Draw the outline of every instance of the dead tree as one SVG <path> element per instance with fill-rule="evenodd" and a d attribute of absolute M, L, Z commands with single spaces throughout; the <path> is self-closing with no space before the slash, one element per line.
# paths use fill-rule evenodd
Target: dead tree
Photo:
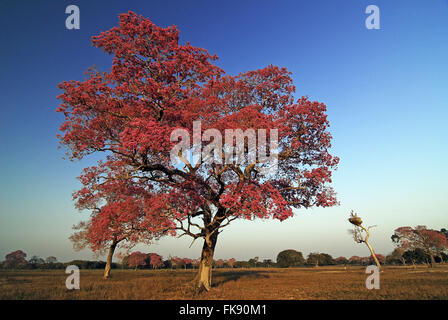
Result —
<path fill-rule="evenodd" d="M 368 241 L 370 236 L 370 234 L 369 230 L 375 226 L 364 227 L 362 224 L 362 220 L 355 212 L 354 214 L 353 209 L 350 214 L 349 222 L 355 226 L 354 230 L 350 230 L 356 243 L 365 243 L 369 249 L 374 260 L 379 270 L 381 270 L 381 266 L 372 247 Z"/>

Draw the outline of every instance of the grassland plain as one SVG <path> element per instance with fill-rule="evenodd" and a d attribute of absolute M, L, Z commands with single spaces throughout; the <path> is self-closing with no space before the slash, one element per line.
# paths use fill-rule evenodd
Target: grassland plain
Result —
<path fill-rule="evenodd" d="M 190 284 L 197 270 L 112 270 L 112 279 L 103 280 L 101 270 L 80 270 L 80 290 L 67 290 L 65 283 L 67 276 L 64 270 L 30 270 L 14 271 L 0 270 L 0 299 L 30 300 L 39 299 L 98 299 L 102 300 L 113 299 L 196 299 L 200 300 L 209 299 L 243 300 L 248 299 L 265 299 L 269 300 L 286 299 L 302 300 L 327 299 L 335 300 L 346 299 L 392 300 L 399 299 L 448 299 L 448 264 L 429 268 L 425 266 L 411 267 L 398 267 L 386 266 L 380 277 L 380 290 L 368 290 L 365 285 L 366 278 L 365 267 L 338 267 L 292 268 L 217 269 L 213 271 L 213 286 L 210 292 L 195 294 L 191 289 Z"/>

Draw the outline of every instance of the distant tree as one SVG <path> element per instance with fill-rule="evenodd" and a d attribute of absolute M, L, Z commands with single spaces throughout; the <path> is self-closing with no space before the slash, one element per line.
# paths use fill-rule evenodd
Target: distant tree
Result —
<path fill-rule="evenodd" d="M 308 265 L 315 265 L 317 267 L 319 264 L 319 260 L 320 254 L 318 253 L 310 253 L 307 258 L 306 263 Z"/>
<path fill-rule="evenodd" d="M 334 265 L 335 263 L 334 258 L 330 255 L 331 254 L 321 253 L 320 257 L 322 262 L 322 265 Z"/>
<path fill-rule="evenodd" d="M 215 263 L 217 268 L 223 268 L 225 263 L 223 259 L 217 259 Z"/>
<path fill-rule="evenodd" d="M 349 263 L 353 265 L 358 265 L 362 264 L 362 258 L 358 256 L 353 256 L 349 258 Z"/>
<path fill-rule="evenodd" d="M 444 234 L 435 230 L 427 229 L 426 226 L 418 226 L 414 228 L 410 227 L 403 227 L 397 228 L 391 238 L 396 245 L 404 250 L 410 250 L 421 249 L 425 251 L 430 258 L 430 265 L 432 266 L 435 262 L 434 255 L 448 248 L 448 240 Z"/>
<path fill-rule="evenodd" d="M 163 261 L 162 256 L 159 255 L 155 253 L 149 253 L 149 262 L 152 268 L 154 269 L 161 268 L 163 265 Z"/>
<path fill-rule="evenodd" d="M 249 268 L 250 266 L 248 261 L 236 261 L 235 266 L 237 268 Z"/>
<path fill-rule="evenodd" d="M 264 259 L 262 263 L 263 267 L 268 267 L 268 268 L 273 266 L 274 264 L 272 260 L 273 259 Z"/>
<path fill-rule="evenodd" d="M 198 268 L 200 263 L 200 259 L 192 259 L 191 262 L 192 269 L 193 267 L 194 269 Z"/>
<path fill-rule="evenodd" d="M 84 184 L 82 188 L 73 194 L 77 209 L 90 211 L 91 215 L 89 220 L 80 222 L 72 228 L 76 231 L 69 238 L 73 243 L 75 250 L 81 250 L 87 247 L 99 254 L 107 253 L 107 259 L 103 278 L 109 278 L 115 250 L 120 246 L 128 249 L 140 242 L 150 244 L 152 240 L 165 234 L 166 228 L 161 226 L 158 230 L 154 225 L 159 225 L 164 222 L 156 218 L 150 219 L 146 208 L 151 200 L 151 193 L 147 190 L 136 185 L 133 180 L 123 180 L 119 178 L 124 174 L 122 169 L 114 168 L 118 171 L 94 167 L 85 169 L 79 180 Z M 99 184 L 95 177 L 100 171 L 102 175 L 109 177 L 109 179 Z"/>
<path fill-rule="evenodd" d="M 35 255 L 29 259 L 28 264 L 34 269 L 38 268 L 42 268 L 45 263 L 45 261 L 41 258 Z"/>
<path fill-rule="evenodd" d="M 163 268 L 166 269 L 172 269 L 173 267 L 171 263 L 171 258 L 167 258 L 169 259 L 163 261 Z"/>
<path fill-rule="evenodd" d="M 306 263 L 309 265 L 315 265 L 316 267 L 319 265 L 333 265 L 335 264 L 334 260 L 331 255 L 324 253 L 310 253 L 307 258 L 307 259 Z"/>
<path fill-rule="evenodd" d="M 448 262 L 448 254 L 447 254 L 443 252 L 442 251 L 441 256 L 442 262 Z"/>
<path fill-rule="evenodd" d="M 226 262 L 226 264 L 227 264 L 229 268 L 233 268 L 235 266 L 236 260 L 237 259 L 232 258 L 230 260 L 229 258 Z"/>
<path fill-rule="evenodd" d="M 349 260 L 345 257 L 341 256 L 334 259 L 335 264 L 340 265 L 345 265 L 349 264 Z"/>
<path fill-rule="evenodd" d="M 378 258 L 376 261 L 375 260 L 375 258 L 371 255 L 369 256 L 361 257 L 361 264 L 367 266 L 365 265 L 369 265 L 373 263 L 370 261 L 375 261 L 375 262 L 377 261 L 379 262 Z M 377 257 L 376 253 L 375 256 L 376 257 Z"/>
<path fill-rule="evenodd" d="M 176 257 L 171 257 L 169 260 L 171 264 L 171 267 L 176 269 L 179 268 L 185 268 L 185 260 L 182 258 L 175 256 Z"/>
<path fill-rule="evenodd" d="M 386 261 L 386 259 L 384 255 L 380 254 L 376 254 L 376 257 L 378 261 L 382 264 L 384 264 Z M 375 258 L 374 260 L 373 256 L 369 256 L 369 264 L 371 264 L 375 263 Z"/>
<path fill-rule="evenodd" d="M 431 258 L 424 249 L 420 248 L 417 248 L 413 250 L 409 250 L 405 252 L 404 251 L 403 257 L 406 261 L 408 263 L 413 265 L 418 264 L 425 264 L 430 263 L 431 259 Z"/>
<path fill-rule="evenodd" d="M 398 247 L 396 248 L 395 248 L 391 254 L 386 257 L 386 259 L 387 263 L 391 264 L 395 264 L 398 262 L 399 262 L 404 265 L 406 265 L 406 261 L 403 256 L 403 255 L 405 251 L 403 248 Z"/>
<path fill-rule="evenodd" d="M 184 258 L 183 261 L 184 259 L 184 264 L 185 268 L 192 268 L 192 259 L 188 258 Z"/>
<path fill-rule="evenodd" d="M 123 269 L 125 269 L 129 268 L 129 263 L 130 255 L 126 255 L 122 258 L 121 263 L 121 265 Z"/>
<path fill-rule="evenodd" d="M 51 264 L 56 263 L 58 262 L 56 257 L 52 256 L 50 256 L 46 258 L 45 261 L 47 264 Z"/>
<path fill-rule="evenodd" d="M 4 269 L 22 269 L 27 267 L 28 266 L 28 262 L 26 260 L 26 253 L 21 250 L 17 250 L 10 253 L 5 256 L 5 261 L 3 261 L 2 265 Z"/>
<path fill-rule="evenodd" d="M 442 228 L 439 232 L 443 234 L 448 240 L 448 230 L 446 228 Z"/>
<path fill-rule="evenodd" d="M 259 257 L 255 257 L 248 260 L 248 262 L 250 267 L 256 267 L 259 261 Z"/>
<path fill-rule="evenodd" d="M 448 250 L 448 245 L 446 246 L 444 246 L 436 248 L 436 252 L 441 263 L 442 262 L 447 262 L 448 254 L 447 256 Z M 448 230 L 444 228 L 443 228 L 438 232 L 441 234 L 447 239 L 447 245 L 448 243 Z"/>
<path fill-rule="evenodd" d="M 305 261 L 305 260 L 301 252 L 296 251 L 296 250 L 289 249 L 280 252 L 277 257 L 277 265 L 280 267 L 288 267 L 304 265 Z"/>
<path fill-rule="evenodd" d="M 192 266 L 192 260 L 188 258 L 173 257 L 170 259 L 171 265 L 172 267 L 177 268 L 182 268 L 186 269 Z"/>
<path fill-rule="evenodd" d="M 130 254 L 129 259 L 129 267 L 137 269 L 140 267 L 142 268 L 148 265 L 149 263 L 147 254 L 138 251 Z"/>

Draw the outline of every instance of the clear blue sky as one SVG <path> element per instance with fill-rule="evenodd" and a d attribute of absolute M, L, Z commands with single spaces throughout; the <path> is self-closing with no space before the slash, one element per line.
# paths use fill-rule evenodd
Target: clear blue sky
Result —
<path fill-rule="evenodd" d="M 112 59 L 91 46 L 90 37 L 117 25 L 117 14 L 131 10 L 144 15 L 160 26 L 178 25 L 183 42 L 188 41 L 221 57 L 218 64 L 230 74 L 260 68 L 272 63 L 292 70 L 298 94 L 327 103 L 333 141 L 333 152 L 342 159 L 334 178 L 334 185 L 341 203 L 340 207 L 297 211 L 297 216 L 282 223 L 276 221 L 236 222 L 221 233 L 216 252 L 216 258 L 275 258 L 279 250 L 293 248 L 307 254 L 311 251 L 327 252 L 334 256 L 369 255 L 366 247 L 354 243 L 347 232 L 350 227 L 346 219 L 351 209 L 358 211 L 368 225 L 378 224 L 371 237 L 377 252 L 385 254 L 394 249 L 389 238 L 397 226 L 422 224 L 438 229 L 448 226 L 447 168 L 448 64 L 448 0 L 382 1 L 378 0 L 264 1 L 154 1 L 31 1 L 1 0 L 0 5 L 0 88 L 1 92 L 0 143 L 0 261 L 10 251 L 20 249 L 31 255 L 56 256 L 62 261 L 93 257 L 89 251 L 75 253 L 68 239 L 72 225 L 89 216 L 74 209 L 70 194 L 79 187 L 76 178 L 82 168 L 91 164 L 94 159 L 78 162 L 63 161 L 56 137 L 62 118 L 56 113 L 58 89 L 57 84 L 63 80 L 82 79 L 84 71 L 94 64 L 107 71 Z M 201 243 L 197 243 L 188 249 L 189 239 L 165 239 L 152 248 L 141 249 L 167 255 L 199 257 Z M 365 29 L 365 9 L 371 3 L 381 9 L 381 30 Z M 81 12 L 80 30 L 67 30 L 65 9 L 68 4 L 77 4 Z"/>

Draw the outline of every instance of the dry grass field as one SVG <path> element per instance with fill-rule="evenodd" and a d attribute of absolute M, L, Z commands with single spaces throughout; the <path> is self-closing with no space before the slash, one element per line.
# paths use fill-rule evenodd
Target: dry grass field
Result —
<path fill-rule="evenodd" d="M 421 266 L 416 268 L 408 267 L 385 267 L 381 274 L 379 290 L 369 290 L 364 286 L 367 275 L 364 267 L 330 267 L 281 269 L 277 268 L 235 269 L 218 269 L 213 272 L 213 289 L 207 293 L 194 294 L 188 285 L 197 270 L 112 270 L 112 279 L 102 280 L 102 270 L 81 270 L 80 290 L 66 290 L 65 281 L 67 276 L 63 270 L 31 271 L 0 271 L 0 299 L 199 299 L 228 299 L 232 300 L 257 299 L 293 299 L 297 300 L 308 299 L 448 299 L 448 265 L 439 265 L 432 269 Z"/>

